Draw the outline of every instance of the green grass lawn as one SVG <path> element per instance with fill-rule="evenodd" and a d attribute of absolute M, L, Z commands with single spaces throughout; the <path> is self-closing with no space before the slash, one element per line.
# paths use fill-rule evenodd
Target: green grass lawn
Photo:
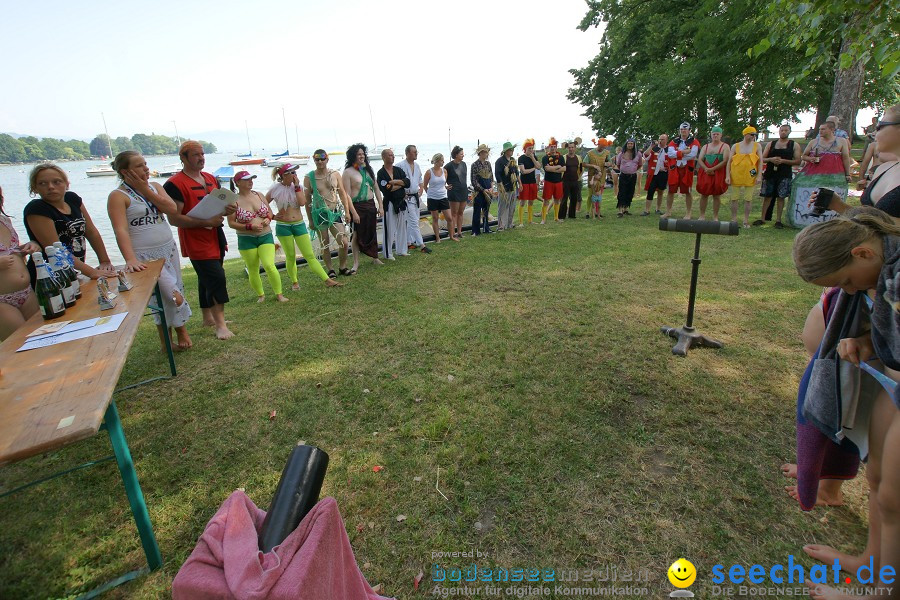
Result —
<path fill-rule="evenodd" d="M 656 217 L 616 219 L 610 193 L 604 203 L 606 220 L 554 223 L 438 246 L 377 268 L 367 265 L 341 289 L 326 289 L 306 269 L 288 304 L 257 304 L 238 260 L 226 264 L 232 300 L 226 309 L 236 338 L 222 343 L 200 325 L 199 308 L 189 326 L 195 348 L 177 356 L 178 377 L 119 394 L 117 402 L 165 562 L 163 569 L 106 594 L 111 598 L 165 598 L 172 580 L 221 502 L 238 487 L 266 509 L 292 445 L 301 440 L 327 450 L 331 459 L 323 490 L 339 504 L 359 564 L 370 583 L 399 598 L 430 595 L 431 552 L 477 550 L 487 555 L 479 564 L 499 567 L 648 569 L 653 598 L 672 591 L 664 572 L 681 555 L 692 561 L 700 573 L 692 591 L 707 596 L 712 565 L 785 563 L 789 554 L 810 566 L 800 546 L 822 541 L 852 552 L 865 546 L 866 519 L 864 478 L 845 485 L 847 506 L 803 513 L 784 492 L 779 464 L 794 460 L 796 388 L 807 361 L 798 334 L 820 290 L 798 280 L 789 257 L 794 230 L 755 227 L 736 238 L 704 236 L 695 326 L 726 344 L 723 350 L 696 349 L 686 358 L 674 356 L 659 327 L 684 324 L 694 236 L 658 231 Z M 115 463 L 106 463 L 0 500 L 0 598 L 52 598 L 78 594 L 141 564 L 143 556 Z M 110 452 L 106 434 L 1 470 L 0 488 L 6 489 Z M 119 383 L 126 385 L 167 371 L 153 324 L 145 319 Z M 196 277 L 186 270 L 187 297 L 196 308 Z M 470 559 L 450 559 L 441 566 L 467 566 Z M 413 578 L 425 571 L 421 589 L 413 593 Z"/>

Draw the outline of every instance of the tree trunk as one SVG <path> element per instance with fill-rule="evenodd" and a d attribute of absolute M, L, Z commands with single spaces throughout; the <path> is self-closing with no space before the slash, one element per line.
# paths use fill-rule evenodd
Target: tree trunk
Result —
<path fill-rule="evenodd" d="M 852 135 L 854 131 L 855 116 L 859 109 L 864 73 L 864 64 L 857 60 L 846 69 L 838 69 L 835 79 L 829 113 L 840 118 L 840 128 L 845 130 Z M 842 43 L 841 53 L 847 52 L 852 41 L 845 38 Z"/>
<path fill-rule="evenodd" d="M 704 94 L 698 101 L 697 110 L 697 123 L 694 132 L 698 139 L 705 139 L 709 134 L 709 118 L 708 99 Z"/>

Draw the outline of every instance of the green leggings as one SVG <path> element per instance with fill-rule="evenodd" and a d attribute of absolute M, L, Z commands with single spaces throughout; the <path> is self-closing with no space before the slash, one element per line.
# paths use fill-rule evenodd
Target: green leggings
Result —
<path fill-rule="evenodd" d="M 240 254 L 244 260 L 248 270 L 250 287 L 256 292 L 259 297 L 264 295 L 262 282 L 259 271 L 259 267 L 261 262 L 267 274 L 269 283 L 274 293 L 278 295 L 282 294 L 283 289 L 279 272 L 274 263 L 275 251 L 274 243 L 264 243 L 255 248 L 249 249 L 239 249 Z"/>
<path fill-rule="evenodd" d="M 279 241 L 285 254 L 285 264 L 286 270 L 291 281 L 294 284 L 298 283 L 298 271 L 296 261 L 296 257 L 295 242 L 310 269 L 324 281 L 328 279 L 328 276 L 316 257 L 313 250 L 310 237 L 308 233 L 300 235 L 287 236 L 277 235 Z"/>

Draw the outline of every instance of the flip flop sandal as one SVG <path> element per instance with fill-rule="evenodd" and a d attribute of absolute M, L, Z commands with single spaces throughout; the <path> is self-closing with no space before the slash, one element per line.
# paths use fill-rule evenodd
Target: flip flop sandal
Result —
<path fill-rule="evenodd" d="M 331 279 L 335 279 L 338 277 L 333 269 L 327 272 L 328 277 Z"/>
<path fill-rule="evenodd" d="M 357 273 L 357 269 L 353 268 L 354 269 L 350 269 L 346 274 L 348 276 L 352 276 L 356 274 Z"/>
<path fill-rule="evenodd" d="M 339 270 L 339 274 L 342 276 L 349 276 L 350 274 L 350 270 L 346 268 L 342 268 Z"/>

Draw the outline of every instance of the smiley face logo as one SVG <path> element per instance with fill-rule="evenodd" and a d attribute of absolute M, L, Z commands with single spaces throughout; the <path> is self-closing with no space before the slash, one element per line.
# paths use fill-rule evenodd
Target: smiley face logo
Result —
<path fill-rule="evenodd" d="M 678 588 L 687 588 L 695 581 L 697 573 L 696 569 L 692 563 L 683 558 L 680 558 L 669 567 L 667 572 L 668 578 L 672 585 Z"/>

